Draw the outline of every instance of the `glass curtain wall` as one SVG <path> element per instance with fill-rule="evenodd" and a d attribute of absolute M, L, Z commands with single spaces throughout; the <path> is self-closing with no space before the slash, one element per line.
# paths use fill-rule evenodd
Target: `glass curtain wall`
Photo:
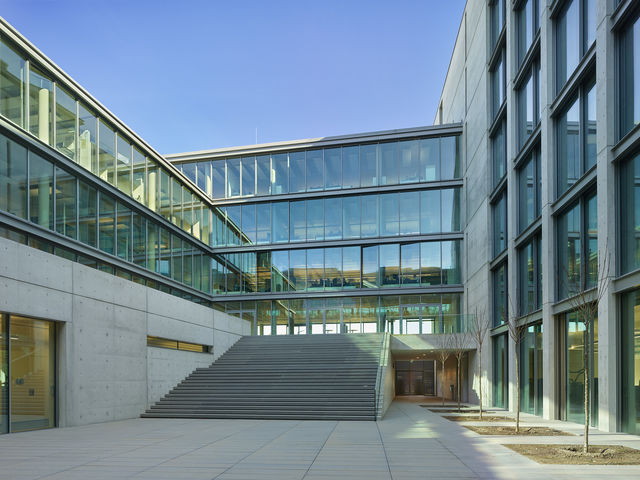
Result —
<path fill-rule="evenodd" d="M 527 326 L 520 347 L 520 405 L 521 411 L 536 415 L 542 415 L 543 387 L 542 336 L 542 324 Z"/>
<path fill-rule="evenodd" d="M 622 295 L 622 310 L 620 336 L 621 393 L 621 426 L 623 431 L 632 434 L 640 434 L 640 289 Z"/>
<path fill-rule="evenodd" d="M 507 334 L 493 336 L 493 388 L 494 406 L 501 408 L 508 408 L 508 387 L 509 383 L 508 374 L 508 347 Z"/>
<path fill-rule="evenodd" d="M 0 433 L 17 432 L 54 427 L 56 422 L 55 411 L 55 323 L 13 315 L 0 314 Z"/>

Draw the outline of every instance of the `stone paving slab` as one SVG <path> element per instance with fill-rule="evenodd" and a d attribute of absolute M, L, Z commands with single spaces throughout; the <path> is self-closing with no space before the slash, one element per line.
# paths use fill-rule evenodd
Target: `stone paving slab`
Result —
<path fill-rule="evenodd" d="M 369 480 L 458 479 L 563 479 L 640 478 L 640 466 L 583 466 L 541 465 L 502 446 L 509 443 L 581 443 L 582 425 L 565 422 L 548 421 L 529 415 L 522 415 L 523 424 L 556 428 L 577 435 L 569 437 L 482 436 L 468 430 L 460 422 L 451 422 L 411 401 L 395 401 L 381 422 L 334 421 L 149 419 L 137 419 L 69 428 L 38 431 L 0 436 L 0 480 L 86 480 L 139 479 L 231 480 L 270 479 L 280 480 L 363 479 Z M 592 430 L 591 442 L 618 444 L 640 449 L 640 437 Z"/>

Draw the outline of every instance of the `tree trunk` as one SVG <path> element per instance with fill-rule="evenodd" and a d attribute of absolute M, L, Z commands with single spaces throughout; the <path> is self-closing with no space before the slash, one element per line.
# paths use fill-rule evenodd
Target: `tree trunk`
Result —
<path fill-rule="evenodd" d="M 445 400 L 445 386 L 444 382 L 445 378 L 445 360 L 441 360 L 442 366 L 441 383 L 442 401 L 442 405 L 444 408 Z"/>
<path fill-rule="evenodd" d="M 461 355 L 457 355 L 457 394 L 458 408 L 458 412 L 462 411 L 461 410 L 461 395 L 460 388 L 461 380 L 460 382 L 461 362 Z"/>
<path fill-rule="evenodd" d="M 588 453 L 589 441 L 589 428 L 590 418 L 589 391 L 590 385 L 589 378 L 590 374 L 589 363 L 590 329 L 590 325 L 585 322 L 584 360 L 584 404 L 585 412 L 584 435 L 583 453 Z"/>
<path fill-rule="evenodd" d="M 519 363 L 519 359 L 517 353 L 517 346 L 516 348 L 515 364 L 516 372 L 516 406 L 515 404 L 516 410 L 516 425 L 515 429 L 516 433 L 519 433 L 520 405 L 520 390 L 519 385 L 520 387 Z"/>
<path fill-rule="evenodd" d="M 482 394 L 482 382 L 481 355 L 481 348 L 479 348 L 478 351 L 478 379 L 479 385 L 478 383 L 479 397 L 479 419 L 481 420 L 483 419 Z"/>

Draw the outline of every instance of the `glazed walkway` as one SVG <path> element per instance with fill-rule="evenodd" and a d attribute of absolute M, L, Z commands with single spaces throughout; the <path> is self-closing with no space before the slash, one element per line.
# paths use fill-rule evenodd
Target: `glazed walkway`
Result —
<path fill-rule="evenodd" d="M 540 465 L 521 456 L 500 445 L 514 440 L 503 437 L 482 437 L 421 407 L 416 403 L 395 401 L 382 422 L 136 419 L 78 427 L 29 432 L 0 436 L 0 480 L 36 479 L 93 480 L 130 478 L 159 480 L 164 479 L 352 479 L 499 478 L 510 479 L 575 478 L 578 473 L 581 479 L 600 478 L 640 478 L 640 466 L 562 466 Z M 619 443 L 640 449 L 640 437 L 593 433 L 593 443 Z M 525 420 L 541 424 L 561 425 L 563 429 L 579 432 L 581 425 L 547 422 L 526 415 Z M 566 442 L 580 442 L 579 437 L 568 437 Z M 543 442 L 545 437 L 536 437 L 526 441 Z"/>

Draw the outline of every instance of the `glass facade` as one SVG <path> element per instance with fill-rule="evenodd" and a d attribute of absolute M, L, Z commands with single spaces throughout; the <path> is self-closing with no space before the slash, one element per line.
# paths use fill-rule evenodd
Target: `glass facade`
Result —
<path fill-rule="evenodd" d="M 543 400 L 543 375 L 542 324 L 535 324 L 527 327 L 523 334 L 522 340 L 520 344 L 520 407 L 522 412 L 540 416 L 542 415 Z"/>
<path fill-rule="evenodd" d="M 586 329 L 584 323 L 575 312 L 565 315 L 565 368 L 564 377 L 565 391 L 565 412 L 564 419 L 570 421 L 578 423 L 584 423 L 585 367 L 585 353 Z M 591 426 L 597 426 L 598 422 L 598 323 L 596 318 L 591 328 L 588 342 L 590 346 L 588 354 L 590 386 Z"/>
<path fill-rule="evenodd" d="M 508 375 L 508 339 L 506 333 L 492 337 L 493 359 L 493 405 L 500 408 L 508 408 L 508 388 L 509 384 Z"/>
<path fill-rule="evenodd" d="M 597 225 L 597 197 L 595 193 L 590 193 L 583 197 L 559 216 L 557 222 L 558 256 L 558 298 L 562 299 L 575 294 L 582 290 L 596 287 L 598 272 Z"/>
<path fill-rule="evenodd" d="M 516 13 L 517 43 L 517 62 L 519 66 L 522 63 L 527 53 L 531 47 L 539 29 L 540 11 L 540 4 L 539 0 L 526 0 Z"/>
<path fill-rule="evenodd" d="M 325 191 L 366 187 L 406 184 L 458 179 L 462 177 L 458 140 L 458 136 L 446 136 L 400 141 L 331 147 L 320 149 L 280 152 L 254 157 L 231 158 L 197 162 L 197 168 L 207 171 L 211 166 L 223 182 L 226 177 L 227 189 L 216 188 L 215 180 L 212 194 L 201 187 L 197 180 L 193 162 L 177 164 L 183 173 L 214 199 L 253 196 L 278 195 L 290 193 Z"/>
<path fill-rule="evenodd" d="M 532 66 L 524 82 L 519 88 L 517 92 L 517 122 L 519 147 L 523 146 L 534 131 L 540 120 L 540 72 L 539 63 L 536 61 Z"/>
<path fill-rule="evenodd" d="M 619 218 L 621 241 L 621 250 L 620 261 L 621 273 L 626 273 L 640 268 L 640 156 L 636 155 L 622 163 L 620 167 L 620 208 Z"/>
<path fill-rule="evenodd" d="M 622 310 L 620 336 L 621 393 L 621 425 L 623 431 L 633 434 L 640 434 L 640 290 L 635 290 L 622 295 Z"/>
<path fill-rule="evenodd" d="M 518 275 L 519 283 L 518 287 L 519 293 L 519 298 L 520 314 L 525 315 L 541 308 L 542 304 L 542 279 L 541 242 L 541 235 L 537 234 L 523 246 L 518 250 L 519 260 L 519 270 Z"/>
<path fill-rule="evenodd" d="M 621 32 L 619 38 L 618 60 L 619 68 L 618 74 L 619 80 L 619 137 L 621 138 L 634 128 L 640 121 L 640 18 L 637 16 L 625 26 Z"/>
<path fill-rule="evenodd" d="M 55 323 L 13 315 L 0 314 L 0 433 L 17 432 L 54 427 L 56 422 L 55 409 Z"/>

